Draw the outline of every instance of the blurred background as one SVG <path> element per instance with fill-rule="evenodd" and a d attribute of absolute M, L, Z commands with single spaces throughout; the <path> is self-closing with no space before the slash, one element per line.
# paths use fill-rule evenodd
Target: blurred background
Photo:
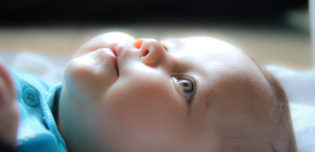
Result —
<path fill-rule="evenodd" d="M 242 49 L 263 64 L 275 64 L 301 70 L 312 68 L 312 58 L 310 34 L 309 8 L 307 0 L 261 0 L 257 1 L 247 0 L 152 0 L 141 0 L 137 1 L 125 0 L 91 0 L 87 1 L 73 0 L 30 0 L 26 1 L 18 0 L 12 0 L 10 1 L 2 1 L 0 7 L 0 52 L 10 53 L 25 52 L 32 52 L 67 58 L 71 56 L 83 43 L 96 35 L 110 31 L 121 31 L 132 35 L 137 38 L 146 37 L 153 37 L 159 39 L 170 37 L 199 36 L 201 35 L 215 37 L 229 42 Z"/>

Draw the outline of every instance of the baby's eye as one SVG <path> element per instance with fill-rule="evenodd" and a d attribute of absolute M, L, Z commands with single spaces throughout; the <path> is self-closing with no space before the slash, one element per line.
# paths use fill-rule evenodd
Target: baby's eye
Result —
<path fill-rule="evenodd" d="M 165 50 L 166 51 L 168 52 L 168 48 L 162 41 L 161 44 Z"/>
<path fill-rule="evenodd" d="M 163 48 L 167 51 L 168 51 L 168 47 L 164 44 L 163 43 Z"/>
<path fill-rule="evenodd" d="M 193 85 L 191 81 L 187 80 L 179 80 L 179 82 L 178 82 L 184 92 L 191 92 L 193 89 Z"/>
<path fill-rule="evenodd" d="M 193 79 L 185 76 L 186 77 L 177 77 L 177 79 L 176 77 L 177 83 L 181 89 L 184 95 L 187 102 L 191 102 L 193 98 L 195 91 L 195 84 Z"/>

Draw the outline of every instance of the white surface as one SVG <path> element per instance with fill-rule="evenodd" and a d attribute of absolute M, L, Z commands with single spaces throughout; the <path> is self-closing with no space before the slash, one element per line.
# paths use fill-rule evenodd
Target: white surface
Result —
<path fill-rule="evenodd" d="M 315 107 L 311 106 L 300 104 L 293 102 L 294 103 L 290 103 L 290 107 L 292 120 L 297 143 L 299 152 L 314 152 L 315 150 Z"/>
<path fill-rule="evenodd" d="M 311 38 L 313 57 L 313 67 L 315 67 L 315 0 L 309 0 L 309 7 L 310 13 L 311 29 Z"/>
<path fill-rule="evenodd" d="M 297 71 L 285 67 L 275 66 L 266 66 L 269 71 L 278 79 L 284 88 L 288 96 L 290 103 L 291 112 L 292 120 L 297 141 L 298 147 L 299 152 L 310 152 L 315 151 L 315 83 L 315 70 L 303 71 Z M 51 84 L 62 81 L 63 75 L 63 70 L 68 60 L 68 59 L 59 57 L 38 55 L 37 54 L 21 53 L 17 54 L 7 53 L 0 52 L 0 60 L 8 65 L 13 67 L 21 71 L 31 73 L 36 75 L 40 77 L 45 81 Z"/>
<path fill-rule="evenodd" d="M 49 84 L 54 84 L 63 80 L 63 70 L 67 63 L 68 59 L 63 57 L 52 56 L 35 54 L 31 53 L 19 53 L 15 54 L 6 52 L 0 52 L 0 61 L 4 62 L 6 65 L 14 68 L 21 72 L 24 72 L 32 74 L 38 76 L 42 79 Z"/>

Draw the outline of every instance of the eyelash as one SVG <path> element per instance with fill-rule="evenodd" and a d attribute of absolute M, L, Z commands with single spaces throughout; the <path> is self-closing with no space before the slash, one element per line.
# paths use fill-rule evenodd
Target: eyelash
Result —
<path fill-rule="evenodd" d="M 161 43 L 164 49 L 168 52 L 168 47 L 163 43 Z"/>
<path fill-rule="evenodd" d="M 174 77 L 176 80 L 176 86 L 177 84 L 179 88 L 180 87 L 181 90 L 185 97 L 185 100 L 189 103 L 190 103 L 194 100 L 194 96 L 195 96 L 197 86 L 196 85 L 195 81 L 192 77 L 188 76 L 180 75 L 175 75 Z M 190 92 L 185 92 L 182 87 L 181 87 L 179 83 L 182 80 L 188 80 L 192 85 L 192 91 Z"/>

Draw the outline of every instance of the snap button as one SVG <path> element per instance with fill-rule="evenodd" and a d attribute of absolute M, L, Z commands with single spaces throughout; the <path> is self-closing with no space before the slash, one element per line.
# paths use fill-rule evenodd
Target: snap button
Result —
<path fill-rule="evenodd" d="M 37 91 L 36 89 L 35 91 L 35 89 L 31 87 L 28 87 L 24 89 L 23 92 L 23 99 L 26 104 L 32 107 L 34 107 L 38 105 L 39 103 L 39 95 Z"/>

